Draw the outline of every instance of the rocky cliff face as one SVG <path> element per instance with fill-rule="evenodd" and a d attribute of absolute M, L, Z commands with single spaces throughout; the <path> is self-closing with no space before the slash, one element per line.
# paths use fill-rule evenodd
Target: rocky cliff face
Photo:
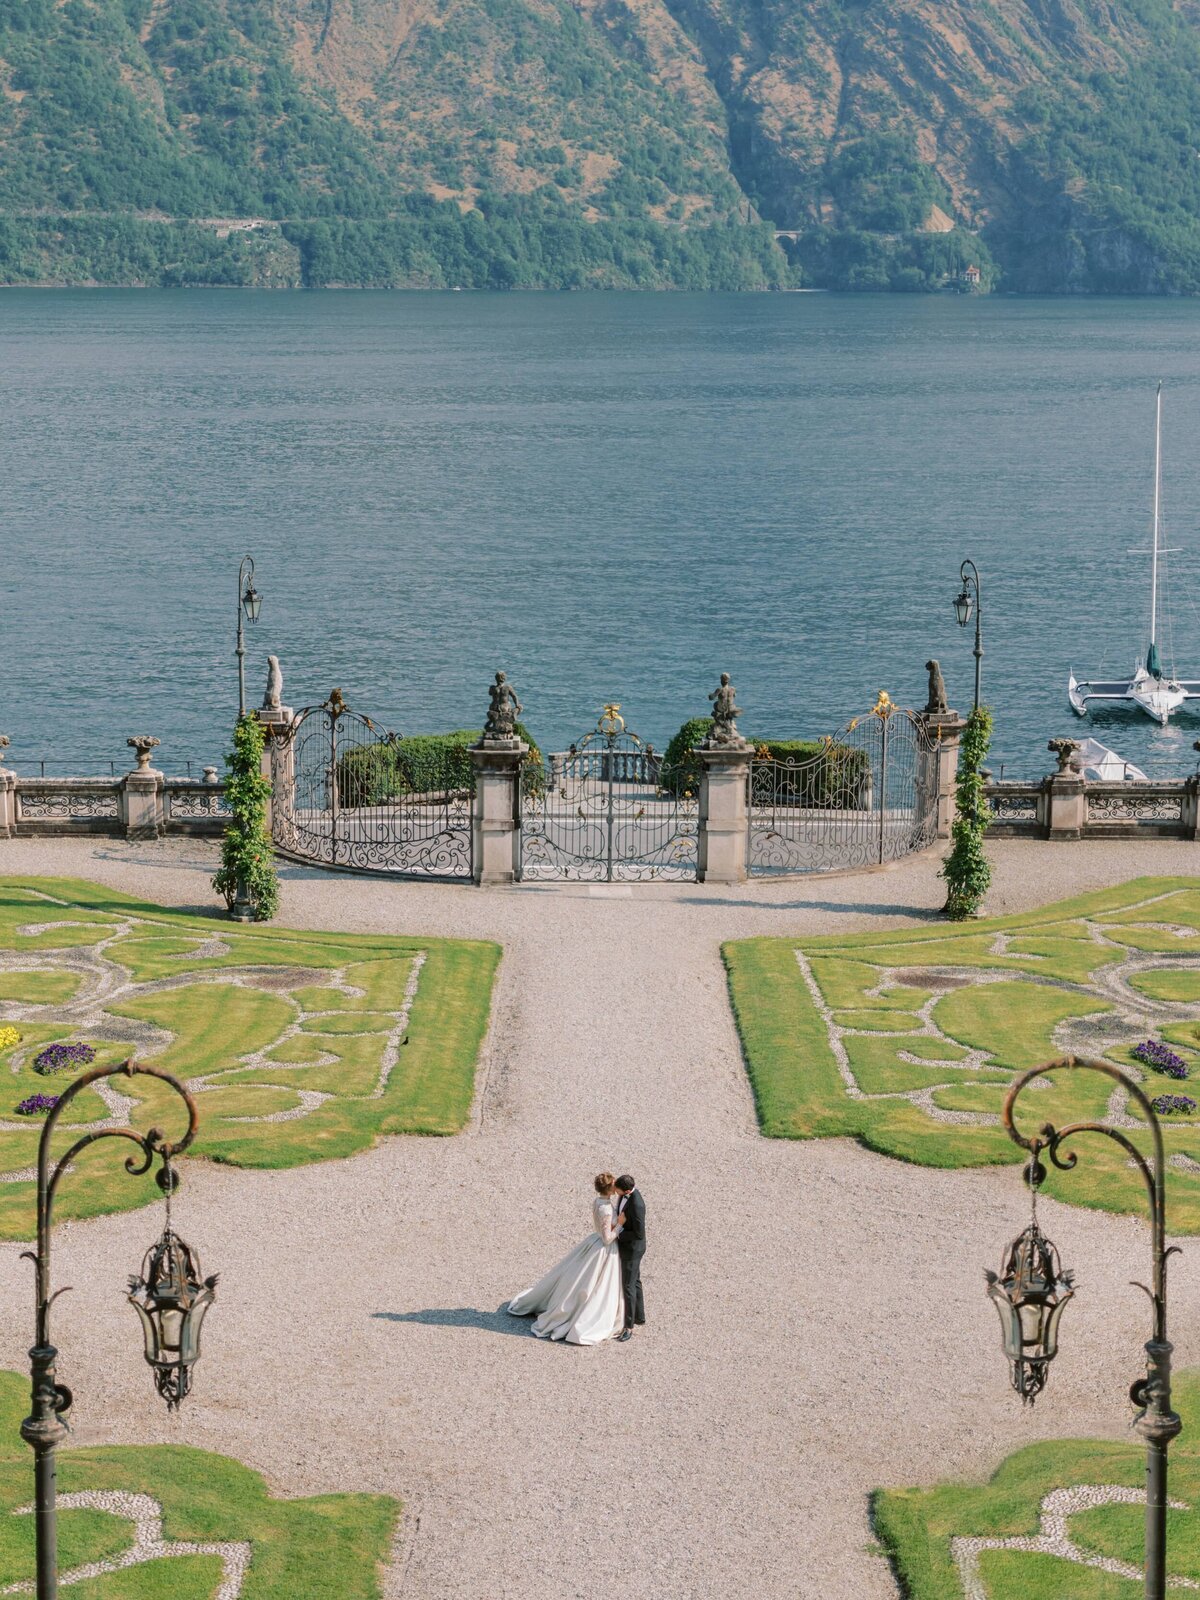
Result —
<path fill-rule="evenodd" d="M 930 287 L 991 246 L 1011 286 L 1076 291 L 1097 288 L 1150 292 L 1200 290 L 1200 65 L 1195 0 L 759 0 L 274 0 L 11 0 L 0 15 L 0 271 L 6 223 L 24 228 L 31 216 L 260 215 L 288 227 L 318 218 L 376 226 L 441 205 L 440 219 L 505 217 L 523 231 L 517 256 L 552 223 L 612 227 L 614 267 L 582 281 L 622 281 L 639 270 L 619 259 L 629 238 L 660 254 L 699 229 L 774 227 L 811 279 L 861 286 Z M 38 249 L 54 254 L 43 221 Z"/>

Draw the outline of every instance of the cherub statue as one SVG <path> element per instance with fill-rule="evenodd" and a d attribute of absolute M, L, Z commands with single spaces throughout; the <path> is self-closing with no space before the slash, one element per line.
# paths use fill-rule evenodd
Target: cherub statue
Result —
<path fill-rule="evenodd" d="M 516 736 L 516 721 L 523 709 L 512 686 L 503 671 L 496 671 L 494 684 L 488 687 L 490 704 L 484 731 L 484 738 L 513 740 Z"/>
<path fill-rule="evenodd" d="M 925 663 L 928 674 L 928 696 L 925 712 L 931 714 L 944 714 L 949 710 L 944 679 L 938 660 L 931 659 Z"/>
<path fill-rule="evenodd" d="M 721 673 L 719 687 L 707 696 L 712 704 L 713 727 L 709 736 L 709 742 L 714 745 L 739 745 L 742 741 L 736 727 L 736 718 L 742 711 L 736 704 L 736 689 L 732 686 L 729 673 Z"/>
<path fill-rule="evenodd" d="M 268 676 L 262 706 L 263 711 L 277 712 L 281 710 L 283 679 L 278 657 L 274 655 L 268 655 Z"/>

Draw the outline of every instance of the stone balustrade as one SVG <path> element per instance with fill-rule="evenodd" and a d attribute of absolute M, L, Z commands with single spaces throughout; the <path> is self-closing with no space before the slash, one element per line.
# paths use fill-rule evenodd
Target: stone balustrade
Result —
<path fill-rule="evenodd" d="M 991 817 L 988 836 L 1065 839 L 1164 838 L 1200 839 L 1200 773 L 1173 780 L 1088 780 L 1078 771 L 1064 770 L 1035 781 L 990 781 L 984 786 Z"/>
<path fill-rule="evenodd" d="M 206 768 L 202 779 L 170 777 L 149 766 L 149 757 L 157 741 L 140 735 L 129 742 L 137 757 L 137 766 L 119 777 L 25 776 L 0 764 L 0 838 L 59 836 L 99 834 L 138 840 L 182 834 L 221 836 L 229 816 L 224 785 L 214 767 Z M 0 748 L 0 759 L 4 756 L 8 740 Z"/>

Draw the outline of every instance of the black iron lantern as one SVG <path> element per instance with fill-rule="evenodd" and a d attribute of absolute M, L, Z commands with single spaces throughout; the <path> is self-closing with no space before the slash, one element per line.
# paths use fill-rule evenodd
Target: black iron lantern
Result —
<path fill-rule="evenodd" d="M 259 591 L 256 591 L 252 579 L 248 582 L 242 598 L 242 602 L 248 621 L 257 622 L 260 613 L 262 597 Z"/>
<path fill-rule="evenodd" d="M 172 1229 L 169 1220 L 161 1236 L 146 1254 L 139 1276 L 131 1277 L 129 1298 L 143 1325 L 146 1361 L 154 1368 L 156 1388 L 171 1410 L 176 1410 L 191 1388 L 191 1369 L 200 1354 L 200 1333 L 205 1314 L 215 1295 L 217 1276 L 202 1279 L 198 1255 Z"/>
<path fill-rule="evenodd" d="M 965 585 L 953 603 L 958 623 L 961 627 L 966 627 L 971 618 L 973 607 L 973 599 Z"/>
<path fill-rule="evenodd" d="M 1057 1249 L 1039 1228 L 1035 1217 L 1027 1228 L 1009 1245 L 999 1274 L 985 1270 L 989 1296 L 997 1307 L 1002 1329 L 1002 1347 L 1010 1365 L 1012 1385 L 1025 1404 L 1032 1404 L 1045 1385 L 1049 1364 L 1057 1352 L 1058 1325 L 1063 1312 L 1074 1291 L 1074 1274 L 1062 1268 Z"/>

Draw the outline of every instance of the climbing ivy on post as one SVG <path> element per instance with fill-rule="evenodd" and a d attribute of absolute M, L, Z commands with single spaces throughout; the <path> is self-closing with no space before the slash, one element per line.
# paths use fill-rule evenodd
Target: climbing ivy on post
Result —
<path fill-rule="evenodd" d="M 261 771 L 264 737 L 263 727 L 255 716 L 247 714 L 239 718 L 235 727 L 232 751 L 224 758 L 227 770 L 226 799 L 232 814 L 223 838 L 221 866 L 212 881 L 214 889 L 223 896 L 232 915 L 236 906 L 249 908 L 246 920 L 269 921 L 278 910 L 279 888 L 270 837 L 266 825 L 266 810 L 272 787 Z"/>
<path fill-rule="evenodd" d="M 989 818 L 984 789 L 983 764 L 989 748 L 992 729 L 992 716 L 987 707 L 974 708 L 968 718 L 961 738 L 956 790 L 956 817 L 951 829 L 952 847 L 941 873 L 949 885 L 943 913 L 953 920 L 963 920 L 976 914 L 990 883 L 991 871 L 983 844 Z"/>

